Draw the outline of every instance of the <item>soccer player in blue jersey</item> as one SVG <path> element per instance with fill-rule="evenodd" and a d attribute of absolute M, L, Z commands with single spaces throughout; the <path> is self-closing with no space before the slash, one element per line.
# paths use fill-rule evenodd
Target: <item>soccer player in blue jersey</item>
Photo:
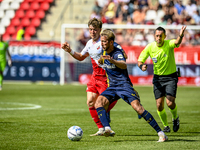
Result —
<path fill-rule="evenodd" d="M 155 129 L 158 134 L 159 138 L 158 142 L 163 142 L 167 140 L 168 140 L 168 138 L 161 129 L 151 114 L 146 110 L 144 108 L 140 103 L 140 99 L 134 89 L 128 74 L 126 60 L 121 50 L 113 45 L 115 38 L 115 36 L 113 32 L 109 29 L 105 29 L 101 34 L 101 44 L 104 51 L 104 53 L 99 60 L 99 63 L 104 65 L 107 74 L 108 82 L 108 88 L 102 93 L 100 95 L 97 99 L 95 106 L 96 109 L 99 117 L 102 123 L 105 128 L 104 136 L 114 136 L 115 132 L 111 129 L 110 125 L 106 117 L 106 110 L 109 104 L 111 104 L 113 101 L 118 100 L 121 98 L 127 103 L 132 106 L 133 109 L 140 115 Z"/>

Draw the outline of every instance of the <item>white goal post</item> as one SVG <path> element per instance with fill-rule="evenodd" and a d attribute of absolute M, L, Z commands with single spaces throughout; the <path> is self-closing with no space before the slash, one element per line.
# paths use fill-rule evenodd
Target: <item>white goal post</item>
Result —
<path fill-rule="evenodd" d="M 103 24 L 103 29 L 107 28 L 112 29 L 150 29 L 154 30 L 159 26 L 161 26 L 166 29 L 170 29 L 175 30 L 175 29 L 180 30 L 182 26 L 183 25 L 125 25 L 107 24 Z M 65 83 L 65 78 L 66 76 L 66 80 L 69 84 L 72 80 L 71 77 L 70 68 L 69 64 L 65 62 L 67 55 L 66 56 L 64 50 L 61 50 L 60 55 L 60 85 L 64 85 Z M 88 25 L 86 24 L 62 24 L 61 27 L 61 44 L 65 42 L 66 40 L 66 30 L 69 29 L 83 29 L 88 28 Z M 188 29 L 195 30 L 200 30 L 200 26 L 189 25 L 191 26 L 187 26 L 186 30 L 190 30 Z M 74 44 L 76 43 L 72 43 L 72 45 Z M 74 42 L 76 42 L 75 39 Z M 66 71 L 67 73 L 64 72 Z"/>

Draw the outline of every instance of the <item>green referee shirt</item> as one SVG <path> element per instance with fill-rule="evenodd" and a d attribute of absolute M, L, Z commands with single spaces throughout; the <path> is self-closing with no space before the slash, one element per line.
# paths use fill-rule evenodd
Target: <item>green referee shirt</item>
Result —
<path fill-rule="evenodd" d="M 179 45 L 176 46 L 175 43 L 175 39 L 171 40 L 164 40 L 164 43 L 162 47 L 158 47 L 156 43 L 157 42 L 153 42 L 147 45 L 143 51 L 141 53 L 138 59 L 138 61 L 140 61 L 144 63 L 149 56 L 150 56 L 153 62 L 154 66 L 154 74 L 159 75 L 168 75 L 173 73 L 176 72 L 176 66 L 174 54 L 174 48 L 179 47 Z"/>
<path fill-rule="evenodd" d="M 6 61 L 6 52 L 8 48 L 8 43 L 6 42 L 0 42 L 0 62 L 2 62 Z"/>

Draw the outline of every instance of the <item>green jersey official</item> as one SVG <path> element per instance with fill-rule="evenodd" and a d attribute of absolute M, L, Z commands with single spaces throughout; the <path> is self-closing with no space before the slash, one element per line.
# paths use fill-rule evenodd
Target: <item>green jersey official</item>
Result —
<path fill-rule="evenodd" d="M 176 66 L 174 54 L 174 48 L 178 47 L 181 43 L 184 36 L 184 32 L 187 26 L 183 26 L 181 30 L 177 39 L 167 40 L 165 40 L 166 36 L 166 32 L 164 28 L 160 27 L 157 28 L 154 33 L 155 42 L 149 43 L 141 53 L 138 59 L 138 64 L 139 68 L 143 71 L 147 71 L 147 65 L 144 64 L 147 58 L 150 56 L 153 62 L 154 75 L 153 80 L 154 90 L 154 94 L 156 101 L 157 108 L 157 112 L 163 124 L 164 128 L 163 132 L 170 132 L 171 130 L 168 124 L 166 110 L 165 112 L 164 105 L 164 100 L 166 97 L 166 102 L 169 109 L 172 115 L 173 125 L 173 131 L 176 132 L 179 130 L 179 117 L 177 113 L 177 106 L 175 102 L 176 94 L 177 90 L 178 76 L 176 70 Z"/>
<path fill-rule="evenodd" d="M 151 43 L 146 46 L 146 47 L 141 53 L 138 59 L 138 61 L 145 62 L 148 57 L 150 56 L 153 62 L 154 66 L 154 74 L 159 75 L 168 75 L 173 73 L 176 72 L 176 66 L 174 54 L 174 48 L 179 47 L 179 45 L 176 45 L 175 42 L 177 40 L 165 40 L 163 45 L 162 47 L 158 47 L 156 42 Z"/>

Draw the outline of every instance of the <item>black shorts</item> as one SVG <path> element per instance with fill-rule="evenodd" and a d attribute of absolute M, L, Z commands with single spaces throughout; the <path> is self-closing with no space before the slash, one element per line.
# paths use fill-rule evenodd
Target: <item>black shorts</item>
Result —
<path fill-rule="evenodd" d="M 158 75 L 154 75 L 153 79 L 154 89 L 154 93 L 155 99 L 157 99 L 164 96 L 169 95 L 175 97 L 176 97 L 177 88 L 178 78 L 177 73 L 175 73 L 168 75 L 164 75 L 160 76 Z"/>

